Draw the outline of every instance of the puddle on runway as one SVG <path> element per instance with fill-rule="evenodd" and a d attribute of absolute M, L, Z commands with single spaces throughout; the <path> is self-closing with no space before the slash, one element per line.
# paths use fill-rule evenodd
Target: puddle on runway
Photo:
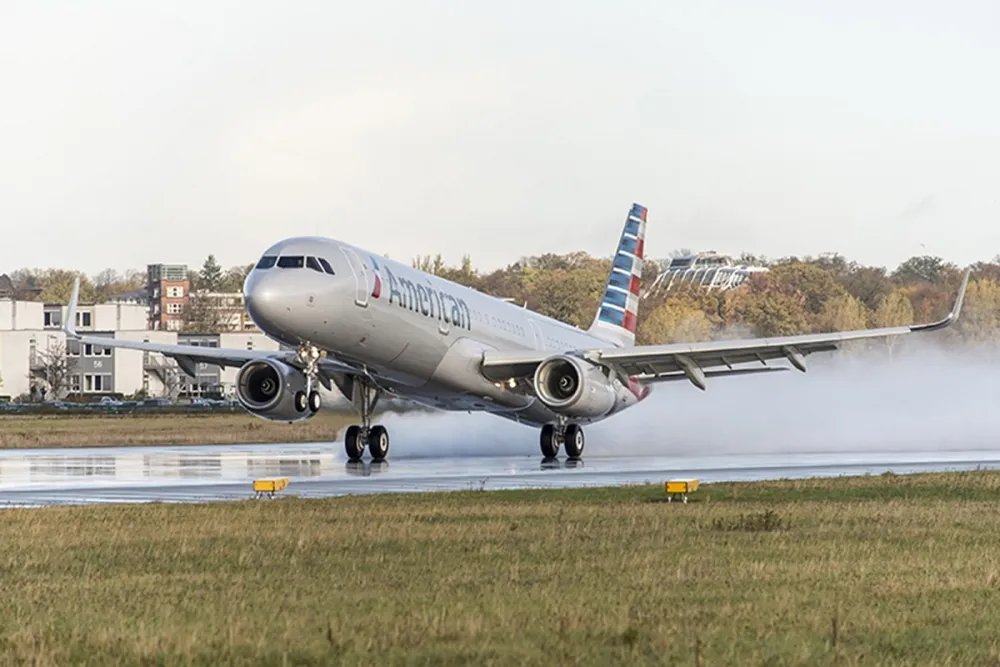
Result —
<path fill-rule="evenodd" d="M 275 476 L 301 478 L 317 477 L 332 474 L 337 467 L 343 473 L 343 463 L 336 460 L 330 448 L 247 450 L 229 448 L 211 452 L 199 448 L 186 451 L 182 448 L 143 449 L 114 449 L 82 455 L 77 450 L 33 452 L 23 451 L 0 453 L 0 490 L 42 485 L 99 484 L 171 483 L 181 480 L 218 482 L 227 480 L 236 481 Z"/>

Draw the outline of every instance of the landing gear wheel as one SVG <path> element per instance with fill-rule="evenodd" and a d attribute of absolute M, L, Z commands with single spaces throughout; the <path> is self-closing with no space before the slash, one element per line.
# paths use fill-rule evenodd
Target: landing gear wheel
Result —
<path fill-rule="evenodd" d="M 386 427 L 379 425 L 374 425 L 369 432 L 368 443 L 369 449 L 373 461 L 383 461 L 387 456 L 389 449 L 389 436 Z"/>
<path fill-rule="evenodd" d="M 583 453 L 585 442 L 583 428 L 576 424 L 570 424 L 566 426 L 564 437 L 564 446 L 568 459 L 579 459 Z"/>
<path fill-rule="evenodd" d="M 540 445 L 542 454 L 545 459 L 550 459 L 555 458 L 558 454 L 560 444 L 557 430 L 553 424 L 546 424 L 541 428 Z"/>
<path fill-rule="evenodd" d="M 356 425 L 352 425 L 347 428 L 345 436 L 345 449 L 347 457 L 350 461 L 357 461 L 361 459 L 364 449 L 365 444 L 362 430 L 360 426 Z"/>
<path fill-rule="evenodd" d="M 318 392 L 314 390 L 315 391 L 311 391 L 308 397 L 308 406 L 310 411 L 314 413 L 318 412 L 320 408 L 321 404 L 321 400 L 320 396 Z"/>
<path fill-rule="evenodd" d="M 308 400 L 306 394 L 302 391 L 298 391 L 295 395 L 294 399 L 294 403 L 295 409 L 299 412 L 305 412 L 308 407 Z"/>

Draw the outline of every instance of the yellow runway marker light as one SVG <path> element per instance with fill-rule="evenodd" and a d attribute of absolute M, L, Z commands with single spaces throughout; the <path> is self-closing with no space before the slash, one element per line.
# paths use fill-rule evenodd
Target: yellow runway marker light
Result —
<path fill-rule="evenodd" d="M 699 483 L 699 479 L 676 479 L 665 482 L 665 490 L 668 496 L 668 502 L 673 500 L 675 497 L 679 497 L 686 504 L 688 500 L 688 494 L 697 490 Z"/>
<path fill-rule="evenodd" d="M 282 491 L 287 488 L 290 479 L 286 477 L 279 478 L 259 479 L 253 481 L 253 490 L 258 498 L 266 493 L 269 497 L 273 497 L 275 493 Z"/>

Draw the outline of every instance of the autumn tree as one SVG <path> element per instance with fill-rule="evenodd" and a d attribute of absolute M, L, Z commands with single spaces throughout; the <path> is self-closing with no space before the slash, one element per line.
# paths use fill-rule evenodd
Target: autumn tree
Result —
<path fill-rule="evenodd" d="M 913 284 L 922 282 L 934 284 L 940 281 L 949 269 L 954 270 L 954 265 L 946 262 L 941 257 L 927 256 L 915 256 L 901 263 L 892 276 L 893 280 L 899 284 Z"/>
<path fill-rule="evenodd" d="M 670 299 L 661 303 L 650 312 L 639 318 L 636 336 L 637 344 L 657 344 L 681 342 L 696 342 L 710 339 L 713 329 L 713 324 L 701 309 L 693 307 L 683 299 Z"/>
<path fill-rule="evenodd" d="M 85 303 L 94 303 L 94 285 L 87 276 L 74 271 L 59 269 L 45 269 L 36 274 L 42 287 L 39 299 L 45 303 L 54 303 L 63 304 L 68 303 L 71 296 L 75 280 L 79 277 L 80 281 L 80 302 Z"/>
<path fill-rule="evenodd" d="M 967 341 L 979 343 L 997 341 L 1000 333 L 1000 283 L 991 278 L 972 281 L 969 284 L 961 316 L 955 327 Z"/>

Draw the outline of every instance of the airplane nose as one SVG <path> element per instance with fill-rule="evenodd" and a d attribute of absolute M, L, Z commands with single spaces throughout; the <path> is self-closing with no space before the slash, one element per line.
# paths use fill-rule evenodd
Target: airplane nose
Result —
<path fill-rule="evenodd" d="M 286 300 L 282 298 L 281 291 L 274 276 L 257 274 L 249 276 L 245 288 L 246 309 L 251 318 L 258 327 L 263 330 L 272 330 L 281 318 L 281 313 L 288 310 Z"/>

